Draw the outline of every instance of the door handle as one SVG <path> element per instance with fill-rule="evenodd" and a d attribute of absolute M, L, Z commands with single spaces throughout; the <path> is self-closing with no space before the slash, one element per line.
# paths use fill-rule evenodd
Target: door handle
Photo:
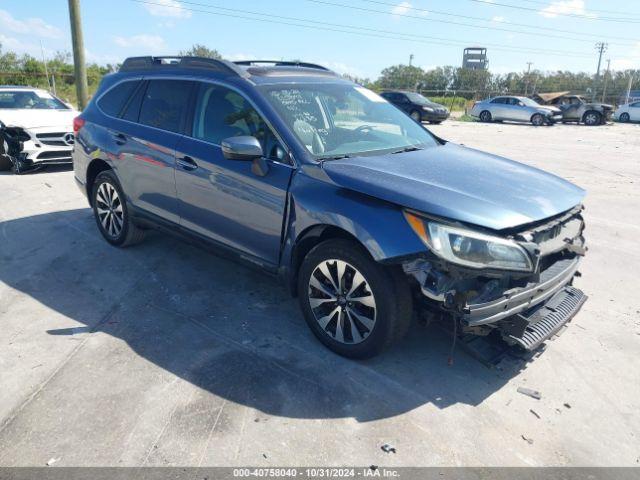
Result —
<path fill-rule="evenodd" d="M 121 133 L 115 133 L 114 131 L 113 136 L 116 144 L 120 145 L 124 145 L 125 144 L 127 140 L 125 135 Z"/>
<path fill-rule="evenodd" d="M 183 156 L 185 157 L 177 158 L 176 161 L 177 165 L 181 167 L 183 169 L 188 171 L 192 171 L 198 168 L 198 166 L 196 162 L 192 158 L 188 156 Z"/>

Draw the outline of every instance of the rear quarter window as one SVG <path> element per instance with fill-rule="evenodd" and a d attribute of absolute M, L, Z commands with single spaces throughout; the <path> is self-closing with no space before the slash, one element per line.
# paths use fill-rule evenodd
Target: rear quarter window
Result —
<path fill-rule="evenodd" d="M 122 111 L 127 101 L 138 85 L 141 82 L 132 80 L 120 83 L 106 92 L 98 101 L 99 108 L 106 114 L 111 116 L 118 117 Z"/>

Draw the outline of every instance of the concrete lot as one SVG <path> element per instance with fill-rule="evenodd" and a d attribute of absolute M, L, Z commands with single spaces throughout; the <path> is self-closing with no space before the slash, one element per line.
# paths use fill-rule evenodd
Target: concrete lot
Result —
<path fill-rule="evenodd" d="M 530 127 L 526 125 L 480 124 L 449 121 L 431 130 L 447 139 L 538 166 L 572 180 L 588 190 L 586 217 L 590 250 L 577 283 L 591 298 L 567 330 L 526 368 L 507 362 L 503 370 L 490 370 L 458 349 L 453 367 L 446 366 L 450 339 L 437 329 L 416 325 L 398 348 L 365 363 L 345 360 L 324 349 L 309 332 L 294 300 L 273 280 L 170 238 L 154 233 L 140 246 L 119 251 L 102 240 L 70 170 L 47 171 L 25 176 L 0 175 L 0 466 L 45 465 L 51 458 L 60 466 L 189 465 L 473 465 L 640 465 L 640 250 L 640 125 Z M 539 401 L 516 392 L 521 385 L 543 392 Z M 398 452 L 385 454 L 379 447 L 388 442 Z"/>

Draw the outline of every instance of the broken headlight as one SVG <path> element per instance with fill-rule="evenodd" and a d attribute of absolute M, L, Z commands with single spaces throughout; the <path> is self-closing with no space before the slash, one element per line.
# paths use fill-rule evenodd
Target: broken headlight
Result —
<path fill-rule="evenodd" d="M 433 253 L 450 262 L 461 265 L 474 268 L 489 268 L 522 271 L 530 271 L 534 268 L 532 262 L 526 251 L 514 241 L 444 224 L 438 223 L 418 216 L 409 212 L 405 212 L 405 217 L 413 230 Z"/>

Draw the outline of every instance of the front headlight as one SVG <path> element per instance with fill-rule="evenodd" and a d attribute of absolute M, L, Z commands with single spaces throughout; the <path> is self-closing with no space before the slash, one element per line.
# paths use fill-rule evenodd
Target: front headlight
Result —
<path fill-rule="evenodd" d="M 522 271 L 532 271 L 533 267 L 532 261 L 526 251 L 519 245 L 513 241 L 435 222 L 425 219 L 409 212 L 405 212 L 405 217 L 413 230 L 433 253 L 450 262 L 461 265 L 474 268 L 489 268 Z"/>
<path fill-rule="evenodd" d="M 424 106 L 421 108 L 425 111 L 429 112 L 433 112 L 434 110 L 433 108 Z"/>

